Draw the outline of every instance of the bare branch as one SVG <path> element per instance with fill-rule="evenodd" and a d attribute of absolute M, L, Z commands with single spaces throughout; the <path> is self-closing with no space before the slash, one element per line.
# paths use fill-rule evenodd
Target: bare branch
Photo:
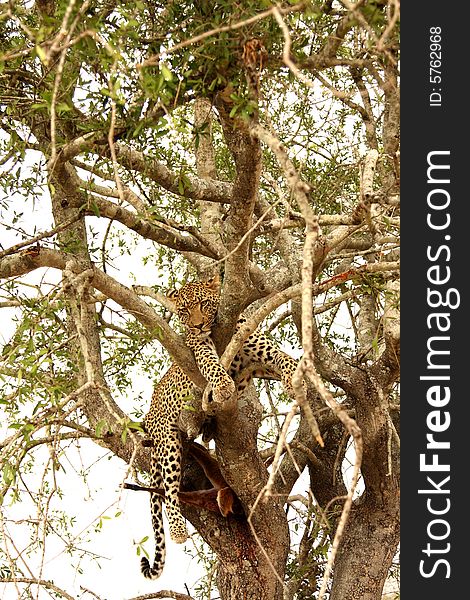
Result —
<path fill-rule="evenodd" d="M 219 254 L 214 254 L 214 250 L 209 243 L 205 244 L 201 235 L 194 236 L 191 227 L 180 226 L 181 230 L 187 230 L 191 235 L 184 236 L 174 227 L 156 219 L 143 218 L 128 210 L 103 198 L 96 196 L 90 196 L 88 204 L 85 213 L 91 216 L 96 215 L 96 211 L 102 217 L 117 221 L 134 231 L 143 237 L 180 251 L 197 253 L 212 258 L 217 258 Z"/>
<path fill-rule="evenodd" d="M 310 88 L 314 88 L 314 83 L 309 78 L 304 75 L 293 61 L 290 54 L 291 46 L 291 37 L 288 28 L 283 19 L 278 6 L 273 6 L 272 12 L 282 32 L 284 39 L 284 43 L 282 56 L 284 62 L 296 77 Z"/>
<path fill-rule="evenodd" d="M 214 340 L 216 347 L 225 342 L 232 333 L 239 315 L 244 307 L 244 303 L 251 292 L 251 281 L 249 275 L 250 268 L 249 253 L 251 245 L 251 236 L 246 238 L 245 234 L 252 229 L 252 218 L 259 187 L 261 168 L 261 149 L 258 139 L 253 138 L 245 127 L 237 127 L 236 122 L 228 112 L 228 107 L 220 96 L 217 102 L 217 106 L 223 129 L 225 141 L 233 157 L 236 168 L 236 176 L 233 184 L 231 202 L 224 229 L 224 240 L 228 254 L 225 263 L 225 276 L 220 303 L 220 313 L 223 317 L 220 321 Z"/>
<path fill-rule="evenodd" d="M 198 98 L 194 106 L 195 148 L 196 167 L 198 176 L 202 179 L 211 180 L 217 180 L 217 172 L 212 135 L 212 112 L 213 108 L 211 102 L 205 98 Z M 223 216 L 221 204 L 199 200 L 200 214 L 200 233 L 217 249 L 219 254 L 223 255 L 225 251 L 222 239 L 223 225 Z M 212 261 L 204 261 L 204 272 L 215 275 L 215 266 Z"/>
<path fill-rule="evenodd" d="M 146 156 L 143 153 L 133 149 L 121 143 L 115 143 L 116 159 L 118 163 L 130 170 L 136 170 L 172 193 L 196 200 L 203 200 L 211 202 L 230 203 L 232 195 L 232 185 L 226 182 L 209 179 L 202 179 L 195 176 L 190 173 L 185 173 L 185 179 L 187 183 L 183 194 L 181 194 L 180 177 L 172 172 L 162 163 L 156 160 Z M 107 153 L 101 146 L 95 146 L 94 150 L 105 157 Z"/>
<path fill-rule="evenodd" d="M 130 170 L 137 171 L 172 193 L 196 200 L 220 203 L 229 203 L 232 195 L 232 185 L 226 182 L 205 178 L 199 178 L 189 172 L 185 174 L 185 188 L 182 195 L 181 191 L 180 176 L 174 173 L 162 163 L 120 142 L 113 145 L 116 163 Z M 73 140 L 63 147 L 57 158 L 61 162 L 70 162 L 78 155 L 85 152 L 93 152 L 107 159 L 111 153 L 109 147 L 103 145 L 103 135 L 100 131 L 87 133 Z"/>
<path fill-rule="evenodd" d="M 67 592 L 54 584 L 53 582 L 40 579 L 29 578 L 21 577 L 15 577 L 13 578 L 0 578 L 0 583 L 12 583 L 16 584 L 21 583 L 43 587 L 51 590 L 55 593 L 68 600 L 75 600 L 75 598 L 67 593 Z"/>
<path fill-rule="evenodd" d="M 356 454 L 351 484 L 343 508 L 342 514 L 335 533 L 331 551 L 319 593 L 319 600 L 323 598 L 345 525 L 349 515 L 362 461 L 362 433 L 355 420 L 349 416 L 347 412 L 334 398 L 323 382 L 315 367 L 314 358 L 312 298 L 312 289 L 310 284 L 314 270 L 314 248 L 318 232 L 318 219 L 301 208 L 307 223 L 307 234 L 304 249 L 302 273 L 302 341 L 304 353 L 293 377 L 292 383 L 296 393 L 296 397 L 300 397 L 302 392 L 302 380 L 304 375 L 309 378 L 317 390 L 326 405 L 330 407 L 352 437 L 354 441 Z"/>
<path fill-rule="evenodd" d="M 146 594 L 131 598 L 130 600 L 146 600 L 161 599 L 184 600 L 194 600 L 194 598 L 188 595 L 172 591 L 166 590 L 162 590 L 162 591 Z"/>

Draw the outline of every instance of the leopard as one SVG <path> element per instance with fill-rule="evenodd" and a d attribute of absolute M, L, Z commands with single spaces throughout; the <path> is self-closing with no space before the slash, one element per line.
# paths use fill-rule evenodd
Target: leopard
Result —
<path fill-rule="evenodd" d="M 281 350 L 271 338 L 257 331 L 249 336 L 227 370 L 222 366 L 211 336 L 212 329 L 216 321 L 220 297 L 220 277 L 216 276 L 205 281 L 188 282 L 179 289 L 171 291 L 167 297 L 185 330 L 185 342 L 193 354 L 199 370 L 212 387 L 211 400 L 217 403 L 223 403 L 241 393 L 254 377 L 279 380 L 290 397 L 295 397 L 292 385 L 292 377 L 297 366 L 297 361 Z M 180 510 L 178 493 L 180 488 L 182 464 L 182 439 L 179 427 L 179 418 L 192 394 L 193 383 L 180 366 L 174 362 L 154 388 L 149 410 L 143 421 L 144 429 L 151 442 L 150 475 L 150 488 L 164 489 L 164 498 L 171 539 L 177 543 L 184 543 L 188 537 L 186 522 Z M 141 559 L 141 572 L 147 579 L 157 579 L 162 574 L 165 562 L 165 541 L 163 521 L 163 498 L 158 492 L 150 491 L 151 518 L 155 547 L 153 565 L 146 556 Z M 246 321 L 242 315 L 237 323 L 237 329 Z"/>

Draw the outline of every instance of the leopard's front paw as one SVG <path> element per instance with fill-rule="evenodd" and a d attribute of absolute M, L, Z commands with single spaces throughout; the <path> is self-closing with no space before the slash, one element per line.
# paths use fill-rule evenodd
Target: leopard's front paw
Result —
<path fill-rule="evenodd" d="M 227 376 L 227 378 L 217 384 L 213 386 L 212 393 L 213 401 L 218 404 L 222 404 L 226 402 L 231 399 L 234 394 L 236 390 L 235 384 L 231 378 Z"/>

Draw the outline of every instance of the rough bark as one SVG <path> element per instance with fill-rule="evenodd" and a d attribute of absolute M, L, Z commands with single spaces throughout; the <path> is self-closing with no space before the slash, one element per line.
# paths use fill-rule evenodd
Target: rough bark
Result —
<path fill-rule="evenodd" d="M 355 506 L 350 516 L 349 524 L 342 541 L 341 548 L 337 557 L 330 600 L 380 600 L 391 562 L 394 557 L 399 540 L 398 493 L 395 489 L 396 499 L 392 498 L 381 507 L 367 501 L 360 506 Z M 366 545 L 363 540 L 368 540 Z"/>
<path fill-rule="evenodd" d="M 335 572 L 330 600 L 341 600 L 345 598 L 379 600 L 393 558 L 399 541 L 399 450 L 394 437 L 387 399 L 389 383 L 380 382 L 369 370 L 362 382 L 356 381 L 356 391 L 363 390 L 352 399 L 357 421 L 363 433 L 364 451 L 361 469 L 365 486 L 365 493 L 354 503 L 341 543 L 335 565 Z M 367 544 L 359 544 L 360 539 L 369 540 Z"/>

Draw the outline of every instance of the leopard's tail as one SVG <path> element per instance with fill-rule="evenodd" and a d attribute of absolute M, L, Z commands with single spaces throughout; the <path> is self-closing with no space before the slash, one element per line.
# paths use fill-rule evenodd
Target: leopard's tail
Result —
<path fill-rule="evenodd" d="M 152 567 L 147 557 L 141 558 L 141 571 L 144 576 L 149 579 L 157 579 L 162 573 L 165 562 L 165 553 L 166 555 L 163 521 L 162 497 L 158 493 L 150 492 L 152 526 L 155 540 L 155 555 Z M 162 481 L 160 473 L 156 471 L 157 467 L 154 463 L 151 470 L 155 471 L 151 475 L 151 487 L 162 488 Z"/>

